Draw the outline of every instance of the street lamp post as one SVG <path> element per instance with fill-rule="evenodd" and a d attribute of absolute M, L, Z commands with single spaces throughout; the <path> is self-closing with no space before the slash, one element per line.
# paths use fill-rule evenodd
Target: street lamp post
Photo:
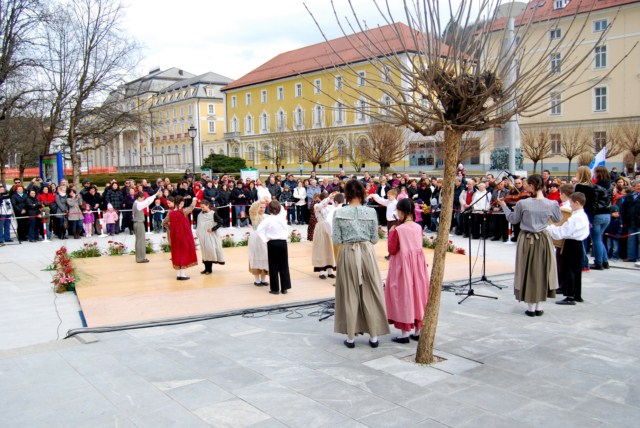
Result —
<path fill-rule="evenodd" d="M 195 128 L 192 124 L 188 129 L 188 134 L 191 139 L 192 145 L 192 152 L 193 170 L 194 178 L 195 176 L 196 171 L 195 150 L 195 138 L 197 135 L 197 128 Z"/>

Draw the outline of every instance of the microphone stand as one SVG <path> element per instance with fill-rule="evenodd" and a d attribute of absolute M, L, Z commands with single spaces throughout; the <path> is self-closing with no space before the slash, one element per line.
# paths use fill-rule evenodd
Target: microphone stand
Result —
<path fill-rule="evenodd" d="M 465 297 L 457 303 L 459 304 L 463 303 L 467 299 L 472 296 L 482 297 L 487 298 L 494 299 L 498 299 L 498 297 L 479 294 L 476 294 L 473 288 L 472 273 L 472 256 L 471 252 L 472 248 L 472 235 L 471 230 L 469 230 L 468 237 L 468 242 L 469 252 L 468 256 L 469 270 L 469 275 L 468 290 L 465 292 L 456 292 L 455 295 L 464 295 Z M 463 214 L 467 214 L 468 222 L 471 223 L 471 215 L 473 206 L 479 202 L 487 198 L 488 195 L 490 195 L 489 191 L 486 191 L 485 195 L 467 207 L 463 212 Z M 487 278 L 484 275 L 484 268 L 483 271 L 483 278 Z M 486 248 L 486 239 L 485 241 L 485 250 Z M 486 254 L 483 254 L 483 257 L 486 257 Z M 472 224 L 469 224 L 470 229 Z"/>

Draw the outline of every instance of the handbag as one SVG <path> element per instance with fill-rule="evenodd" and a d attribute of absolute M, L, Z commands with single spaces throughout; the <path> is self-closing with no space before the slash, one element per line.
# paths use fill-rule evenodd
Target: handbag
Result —
<path fill-rule="evenodd" d="M 69 226 L 68 218 L 66 216 L 63 221 L 63 228 L 66 230 L 68 230 Z"/>

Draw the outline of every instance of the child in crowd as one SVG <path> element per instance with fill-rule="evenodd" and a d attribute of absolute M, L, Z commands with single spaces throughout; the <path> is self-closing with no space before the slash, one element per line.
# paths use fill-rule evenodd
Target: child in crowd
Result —
<path fill-rule="evenodd" d="M 151 212 L 153 223 L 153 229 L 155 233 L 159 233 L 163 231 L 162 223 L 166 211 L 162 205 L 161 199 L 156 199 L 154 202 L 154 206 L 152 207 Z"/>
<path fill-rule="evenodd" d="M 581 282 L 583 247 L 582 241 L 589 236 L 590 229 L 589 220 L 583 208 L 586 202 L 586 198 L 584 194 L 580 192 L 573 192 L 570 197 L 572 214 L 566 222 L 560 226 L 551 225 L 546 228 L 552 238 L 557 240 L 564 239 L 561 261 L 562 265 L 559 269 L 562 276 L 560 281 L 565 299 L 555 303 L 562 305 L 574 305 L 578 302 L 583 302 L 581 294 Z"/>
<path fill-rule="evenodd" d="M 249 227 L 250 225 L 249 219 L 246 214 L 247 213 L 243 210 L 244 211 L 240 211 L 239 216 L 237 220 L 237 226 L 238 228 Z"/>
<path fill-rule="evenodd" d="M 570 196 L 574 191 L 574 186 L 570 184 L 564 184 L 560 186 L 559 191 L 560 195 L 559 195 L 561 211 L 564 208 L 571 210 L 571 205 Z"/>
<path fill-rule="evenodd" d="M 424 228 L 423 220 L 422 216 L 423 212 L 423 201 L 419 199 L 418 199 L 415 204 L 415 209 L 414 213 L 415 223 L 419 225 L 422 231 Z"/>
<path fill-rule="evenodd" d="M 115 211 L 113 205 L 110 203 L 107 204 L 107 210 L 104 214 L 104 218 L 108 235 L 113 237 L 115 233 L 115 226 L 118 220 L 119 216 L 117 211 Z"/>
<path fill-rule="evenodd" d="M 397 209 L 396 209 L 398 201 L 397 200 L 398 191 L 394 189 L 390 189 L 387 193 L 387 199 L 382 198 L 375 193 L 367 196 L 366 199 L 373 199 L 379 204 L 386 207 L 387 230 L 389 230 L 398 223 Z M 386 261 L 387 260 L 391 259 L 389 254 L 385 256 Z"/>
<path fill-rule="evenodd" d="M 269 215 L 261 221 L 256 231 L 256 233 L 263 242 L 266 242 L 268 251 L 268 267 L 270 279 L 270 294 L 287 294 L 291 286 L 288 258 L 287 240 L 289 233 L 285 212 L 280 203 L 276 200 L 272 200 L 269 204 Z"/>
<path fill-rule="evenodd" d="M 210 201 L 204 200 L 199 203 L 202 210 L 198 217 L 198 221 L 196 229 L 196 234 L 200 243 L 200 247 L 202 254 L 202 260 L 205 268 L 200 274 L 209 275 L 212 273 L 212 266 L 214 263 L 224 265 L 225 263 L 222 251 L 222 246 L 221 241 L 217 234 L 216 230 L 222 226 L 222 219 L 218 216 L 216 212 L 211 209 Z"/>
<path fill-rule="evenodd" d="M 295 210 L 293 207 L 293 192 L 288 184 L 284 184 L 284 188 L 279 197 L 280 204 L 287 210 L 287 220 L 289 226 L 295 221 Z"/>
<path fill-rule="evenodd" d="M 620 237 L 622 234 L 623 225 L 620 216 L 620 208 L 616 205 L 611 205 L 611 218 L 608 227 L 606 228 L 604 238 L 609 258 L 614 261 L 619 261 L 619 245 Z"/>
<path fill-rule="evenodd" d="M 92 232 L 94 220 L 94 215 L 89 204 L 85 204 L 83 212 L 83 226 L 85 234 L 85 237 L 92 237 Z"/>

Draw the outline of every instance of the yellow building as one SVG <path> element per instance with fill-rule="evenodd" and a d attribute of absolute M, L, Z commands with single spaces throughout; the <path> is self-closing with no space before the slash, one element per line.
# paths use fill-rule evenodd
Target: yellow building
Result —
<path fill-rule="evenodd" d="M 570 79 L 561 87 L 548 91 L 548 111 L 531 118 L 520 118 L 520 124 L 523 134 L 545 132 L 549 137 L 552 157 L 543 161 L 544 168 L 556 172 L 567 172 L 568 159 L 562 156 L 561 141 L 570 138 L 583 138 L 588 144 L 588 152 L 594 155 L 606 144 L 617 144 L 622 137 L 625 129 L 640 127 L 640 51 L 636 48 L 618 68 L 613 69 L 640 39 L 640 0 L 634 0 L 535 0 L 527 3 L 525 11 L 515 19 L 517 29 L 519 22 L 527 22 L 530 16 L 535 13 L 535 18 L 531 28 L 533 35 L 525 37 L 525 43 L 538 42 L 538 46 L 525 46 L 529 56 L 539 54 L 547 47 L 547 43 L 558 44 L 559 48 L 542 60 L 547 60 L 550 69 L 558 73 L 566 72 L 574 58 L 567 58 L 563 52 L 584 25 L 580 41 L 575 53 L 576 57 L 587 55 L 591 57 L 580 70 L 585 69 L 579 81 L 595 82 L 604 77 L 595 87 L 571 98 L 581 87 L 569 85 L 576 79 Z M 615 166 L 622 167 L 623 152 L 607 160 L 607 167 Z M 525 158 L 525 169 L 532 170 L 532 162 Z M 499 130 L 496 134 L 496 145 L 500 145 L 502 136 Z M 579 159 L 575 158 L 572 163 L 572 172 L 576 169 Z M 601 35 L 608 27 L 610 31 L 599 41 Z"/>
<path fill-rule="evenodd" d="M 191 167 L 194 163 L 199 166 L 202 160 L 212 152 L 223 152 L 225 144 L 223 136 L 224 122 L 223 95 L 219 90 L 233 80 L 211 72 L 196 76 L 175 67 L 162 71 L 158 69 L 152 70 L 149 74 L 127 83 L 119 90 L 123 97 L 124 107 L 133 110 L 139 110 L 143 118 L 139 127 L 121 132 L 116 140 L 90 154 L 88 167 L 116 166 L 120 171 L 181 170 Z M 187 130 L 193 126 L 197 131 L 193 146 Z"/>
<path fill-rule="evenodd" d="M 334 143 L 331 151 L 317 164 L 317 171 L 354 170 L 356 164 L 363 169 L 377 170 L 380 166 L 358 157 L 357 144 L 367 139 L 367 132 L 372 120 L 366 112 L 369 107 L 364 99 L 353 96 L 354 88 L 383 103 L 389 104 L 392 100 L 379 89 L 393 76 L 385 71 L 384 58 L 374 66 L 352 46 L 364 40 L 381 40 L 381 58 L 387 53 L 410 54 L 404 50 L 414 42 L 409 34 L 409 27 L 399 23 L 397 33 L 389 26 L 367 30 L 365 37 L 360 33 L 305 47 L 278 55 L 259 67 L 224 87 L 227 152 L 232 156 L 244 157 L 249 165 L 266 172 L 276 170 L 276 162 L 285 170 L 310 170 L 312 165 L 306 156 L 300 156 L 300 149 L 295 141 L 301 134 L 330 136 Z M 402 160 L 391 166 L 395 169 L 428 169 L 427 164 L 435 158 L 432 139 L 422 140 L 413 144 L 411 153 Z M 339 59 L 332 51 L 340 51 L 340 57 L 349 65 L 336 63 Z"/>

